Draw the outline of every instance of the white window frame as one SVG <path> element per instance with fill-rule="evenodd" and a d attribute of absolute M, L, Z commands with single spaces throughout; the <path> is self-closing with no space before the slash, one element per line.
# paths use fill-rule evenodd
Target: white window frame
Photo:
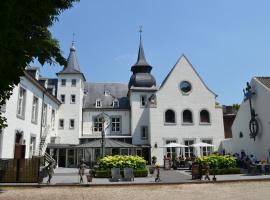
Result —
<path fill-rule="evenodd" d="M 66 79 L 61 79 L 61 86 L 66 86 Z"/>
<path fill-rule="evenodd" d="M 119 100 L 118 99 L 114 99 L 113 102 L 113 106 L 114 108 L 118 108 L 119 106 Z"/>
<path fill-rule="evenodd" d="M 65 95 L 66 94 L 61 94 L 60 96 L 60 100 L 63 105 L 65 102 L 65 98 L 66 100 Z M 62 100 L 62 98 L 63 98 L 63 99 Z"/>
<path fill-rule="evenodd" d="M 70 102 L 71 104 L 75 104 L 76 102 L 76 95 L 75 94 L 71 94 L 70 97 Z M 73 102 L 73 98 L 74 96 L 74 100 Z"/>
<path fill-rule="evenodd" d="M 51 126 L 53 131 L 55 127 L 55 113 L 56 115 L 55 111 L 56 113 L 55 109 L 52 109 L 51 118 Z"/>
<path fill-rule="evenodd" d="M 121 133 L 121 129 L 122 121 L 121 116 L 112 116 L 111 119 L 111 132 L 114 133 Z M 115 121 L 115 119 L 119 119 L 119 121 Z M 119 126 L 117 127 L 117 124 L 119 124 Z M 120 129 L 118 131 L 117 128 Z"/>
<path fill-rule="evenodd" d="M 141 139 L 143 140 L 147 140 L 149 136 L 148 126 L 141 126 Z"/>
<path fill-rule="evenodd" d="M 17 117 L 23 119 L 24 119 L 25 115 L 26 105 L 26 89 L 25 89 L 22 87 L 20 87 L 19 90 L 18 98 L 17 107 Z"/>
<path fill-rule="evenodd" d="M 31 122 L 35 124 L 37 124 L 38 116 L 38 110 L 39 102 L 39 98 L 35 96 L 33 96 L 32 109 Z"/>
<path fill-rule="evenodd" d="M 191 155 L 192 153 L 194 157 L 195 155 L 195 148 L 193 147 L 185 147 L 184 151 L 185 150 L 184 154 L 186 158 L 187 157 L 191 157 Z M 191 139 L 184 139 L 184 145 L 188 146 L 193 144 L 195 143 L 195 139 L 189 138 Z M 192 148 L 192 152 L 191 150 Z"/>
<path fill-rule="evenodd" d="M 34 135 L 30 135 L 30 139 L 29 150 L 29 158 L 30 158 L 34 157 L 32 156 L 35 155 L 36 147 L 36 136 Z M 34 138 L 33 140 L 31 139 Z M 33 141 L 35 142 L 32 142 Z"/>
<path fill-rule="evenodd" d="M 64 119 L 59 119 L 59 124 L 58 128 L 60 129 L 64 129 Z M 63 122 L 63 126 L 61 126 L 61 122 Z"/>
<path fill-rule="evenodd" d="M 141 95 L 140 98 L 140 106 L 142 107 L 146 107 L 147 105 L 147 96 L 145 95 Z"/>
<path fill-rule="evenodd" d="M 97 98 L 95 106 L 98 108 L 102 107 L 102 102 L 99 98 L 98 100 Z"/>
<path fill-rule="evenodd" d="M 213 151 L 213 147 L 201 147 L 201 150 L 202 156 L 206 156 L 210 155 Z M 208 138 L 204 139 L 201 139 L 201 142 L 211 144 L 213 143 L 213 140 Z"/>
<path fill-rule="evenodd" d="M 69 129 L 75 129 L 75 119 L 70 119 L 69 124 Z M 71 126 L 72 122 L 73 120 L 73 126 Z"/>
<path fill-rule="evenodd" d="M 99 118 L 95 116 L 94 118 L 93 116 L 93 132 L 102 132 L 103 126 L 102 118 L 101 117 Z"/>
<path fill-rule="evenodd" d="M 46 104 L 44 104 L 42 110 L 43 114 L 42 115 L 42 125 L 44 128 L 47 124 L 47 117 L 48 105 Z"/>
<path fill-rule="evenodd" d="M 76 87 L 77 83 L 77 79 L 72 79 L 71 82 L 71 87 Z M 74 83 L 75 83 L 75 84 L 74 85 Z"/>

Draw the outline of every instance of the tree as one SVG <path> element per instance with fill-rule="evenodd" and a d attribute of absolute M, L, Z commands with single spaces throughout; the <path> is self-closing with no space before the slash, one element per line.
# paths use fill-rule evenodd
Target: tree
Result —
<path fill-rule="evenodd" d="M 57 63 L 61 65 L 65 65 L 67 60 L 62 56 L 58 41 L 54 38 L 52 36 L 48 28 L 52 26 L 58 19 L 58 17 L 63 11 L 72 7 L 74 2 L 80 1 L 78 0 L 6 0 L 0 2 L 0 80 L 0 106 L 4 105 L 6 100 L 11 96 L 14 86 L 20 82 L 20 76 L 24 76 L 24 70 L 28 64 L 36 58 L 43 65 L 46 63 L 52 64 Z M 0 128 L 7 127 L 6 120 L 0 112 Z"/>

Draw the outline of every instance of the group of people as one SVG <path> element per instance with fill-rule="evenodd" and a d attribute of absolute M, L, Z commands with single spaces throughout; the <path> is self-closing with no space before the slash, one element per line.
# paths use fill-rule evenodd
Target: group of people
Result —
<path fill-rule="evenodd" d="M 53 176 L 55 167 L 56 167 L 54 162 L 53 161 L 49 161 L 48 165 L 43 169 L 41 176 L 42 178 L 46 176 L 45 174 L 47 173 L 48 177 L 47 184 L 50 184 L 51 182 L 51 180 Z M 82 183 L 84 182 L 83 178 L 85 173 L 85 168 L 86 170 L 87 166 L 84 161 L 83 158 L 80 162 L 79 167 L 78 165 L 78 170 L 79 180 L 80 178 L 79 182 Z"/>
<path fill-rule="evenodd" d="M 258 163 L 256 156 L 252 154 L 248 155 L 244 152 L 241 152 L 241 154 L 236 153 L 232 156 L 234 156 L 236 160 L 237 166 L 241 168 L 248 169 L 250 166 L 255 165 L 257 164 L 255 163 Z"/>

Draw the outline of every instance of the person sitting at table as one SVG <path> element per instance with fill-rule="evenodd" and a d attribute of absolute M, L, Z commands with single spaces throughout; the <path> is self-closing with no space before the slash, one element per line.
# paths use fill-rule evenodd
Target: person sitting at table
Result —
<path fill-rule="evenodd" d="M 250 156 L 250 160 L 252 165 L 255 165 L 257 161 L 256 157 L 252 154 Z"/>

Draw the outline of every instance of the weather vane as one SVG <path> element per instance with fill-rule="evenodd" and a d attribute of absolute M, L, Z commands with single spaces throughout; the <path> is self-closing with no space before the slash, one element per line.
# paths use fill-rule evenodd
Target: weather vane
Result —
<path fill-rule="evenodd" d="M 72 47 L 74 45 L 75 41 L 75 33 L 73 33 L 72 36 Z"/>

